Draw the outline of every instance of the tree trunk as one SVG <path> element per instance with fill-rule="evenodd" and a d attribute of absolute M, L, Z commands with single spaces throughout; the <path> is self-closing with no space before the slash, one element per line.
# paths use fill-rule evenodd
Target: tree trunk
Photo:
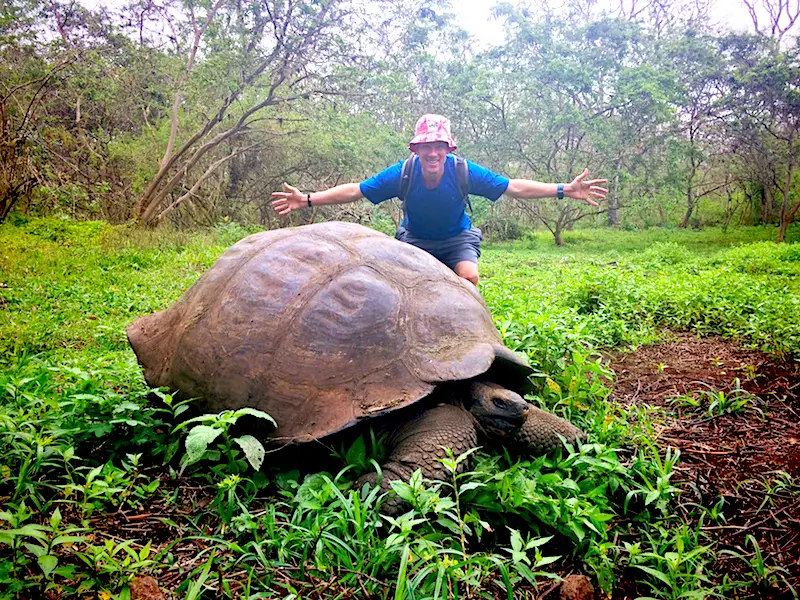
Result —
<path fill-rule="evenodd" d="M 8 216 L 16 203 L 18 197 L 9 195 L 5 195 L 4 197 L 0 198 L 0 224 L 2 224 Z"/>
<path fill-rule="evenodd" d="M 778 230 L 777 243 L 781 243 L 785 242 L 785 235 L 788 228 L 794 219 L 800 209 L 800 199 L 794 206 L 790 206 L 791 196 L 791 187 L 793 175 L 794 160 L 793 147 L 792 149 L 793 137 L 789 138 L 789 158 L 787 168 L 787 173 L 783 195 L 783 200 L 781 208 L 780 225 Z"/>
<path fill-rule="evenodd" d="M 32 179 L 27 179 L 7 189 L 0 197 L 0 223 L 3 223 L 19 200 L 32 192 L 38 182 Z"/>
<path fill-rule="evenodd" d="M 732 192 L 730 185 L 728 184 L 726 187 L 727 201 L 723 226 L 722 228 L 723 232 L 727 232 L 729 226 L 733 216 L 734 210 L 734 206 Z"/>
<path fill-rule="evenodd" d="M 776 243 L 785 243 L 785 238 L 786 232 L 790 223 L 790 222 L 782 219 L 778 229 L 778 235 L 777 233 Z"/>
<path fill-rule="evenodd" d="M 621 166 L 621 157 L 617 157 L 615 164 L 615 170 L 612 187 L 608 196 L 608 226 L 614 228 L 619 229 L 620 225 L 619 208 L 619 192 L 620 188 L 619 177 L 619 173 Z"/>
<path fill-rule="evenodd" d="M 560 220 L 558 220 L 555 225 L 555 230 L 553 231 L 554 239 L 556 246 L 560 247 L 564 245 L 562 234 L 562 224 Z"/>
<path fill-rule="evenodd" d="M 763 194 L 761 200 L 761 224 L 769 224 L 772 220 L 772 213 L 774 201 L 773 189 L 766 184 L 763 187 Z"/>
<path fill-rule="evenodd" d="M 687 228 L 693 212 L 694 208 L 694 202 L 695 202 L 692 188 L 690 186 L 687 190 L 687 210 L 679 226 L 682 228 Z"/>

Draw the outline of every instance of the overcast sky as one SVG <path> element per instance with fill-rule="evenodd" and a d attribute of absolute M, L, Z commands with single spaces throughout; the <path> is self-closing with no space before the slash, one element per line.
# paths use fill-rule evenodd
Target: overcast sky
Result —
<path fill-rule="evenodd" d="M 501 40 L 502 32 L 502 24 L 491 18 L 491 10 L 496 3 L 496 0 L 452 0 L 452 6 L 460 24 L 476 38 L 487 45 Z M 741 31 L 753 31 L 753 25 L 747 8 L 742 0 L 716 0 L 711 11 L 711 19 L 721 26 Z M 618 6 L 618 0 L 598 0 L 598 5 Z"/>
<path fill-rule="evenodd" d="M 484 47 L 502 42 L 502 23 L 491 18 L 491 10 L 499 0 L 451 0 L 453 12 L 457 15 L 458 23 L 478 39 Z M 743 31 L 753 31 L 753 25 L 747 8 L 742 0 L 715 0 L 711 12 L 711 19 L 717 24 L 733 29 Z M 86 7 L 93 7 L 100 5 L 111 6 L 120 6 L 124 0 L 77 0 Z M 598 6 L 618 6 L 620 0 L 595 0 Z M 622 0 L 628 5 L 633 1 L 643 5 L 647 0 Z M 552 0 L 555 4 L 562 5 L 560 0 Z"/>

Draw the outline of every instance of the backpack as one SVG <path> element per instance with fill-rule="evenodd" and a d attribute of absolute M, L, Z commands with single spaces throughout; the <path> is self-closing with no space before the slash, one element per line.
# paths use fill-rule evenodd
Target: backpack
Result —
<path fill-rule="evenodd" d="M 398 196 L 402 204 L 403 219 L 403 223 L 407 224 L 407 219 L 406 202 L 408 193 L 410 189 L 415 163 L 418 159 L 417 155 L 413 155 L 404 161 L 402 166 L 400 186 Z M 457 183 L 458 188 L 464 202 L 471 215 L 472 213 L 472 206 L 469 197 L 469 182 L 468 165 L 466 159 L 460 156 L 455 156 L 455 167 Z"/>

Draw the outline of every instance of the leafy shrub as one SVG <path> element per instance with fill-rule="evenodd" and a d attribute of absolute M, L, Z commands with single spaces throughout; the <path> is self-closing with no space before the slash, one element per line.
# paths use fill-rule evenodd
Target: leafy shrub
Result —
<path fill-rule="evenodd" d="M 740 272 L 763 275 L 800 276 L 800 244 L 786 244 L 778 245 L 769 241 L 737 247 L 721 252 L 712 259 L 713 265 Z"/>
<path fill-rule="evenodd" d="M 38 218 L 26 220 L 21 231 L 28 235 L 50 242 L 78 246 L 82 246 L 96 243 L 99 235 L 111 227 L 102 221 L 87 221 L 83 222 L 52 217 L 50 218 Z"/>
<path fill-rule="evenodd" d="M 689 263 L 692 259 L 692 255 L 685 247 L 674 242 L 656 242 L 642 252 L 637 261 L 644 265 L 651 267 L 656 267 Z"/>
<path fill-rule="evenodd" d="M 492 241 L 505 241 L 522 239 L 525 235 L 525 231 L 521 225 L 519 220 L 504 216 L 487 216 L 478 226 L 485 238 Z"/>
<path fill-rule="evenodd" d="M 226 248 L 232 245 L 251 234 L 261 230 L 261 228 L 246 228 L 238 223 L 231 221 L 227 221 L 216 225 L 214 230 L 218 244 Z"/>

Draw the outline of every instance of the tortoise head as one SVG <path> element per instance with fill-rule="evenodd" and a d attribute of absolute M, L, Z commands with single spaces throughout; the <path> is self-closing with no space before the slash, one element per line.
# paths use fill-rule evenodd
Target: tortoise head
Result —
<path fill-rule="evenodd" d="M 466 404 L 470 411 L 486 434 L 494 439 L 508 437 L 515 433 L 525 422 L 528 412 L 528 403 L 518 394 L 499 385 L 488 382 L 477 381 L 471 383 L 469 389 L 469 398 Z"/>

